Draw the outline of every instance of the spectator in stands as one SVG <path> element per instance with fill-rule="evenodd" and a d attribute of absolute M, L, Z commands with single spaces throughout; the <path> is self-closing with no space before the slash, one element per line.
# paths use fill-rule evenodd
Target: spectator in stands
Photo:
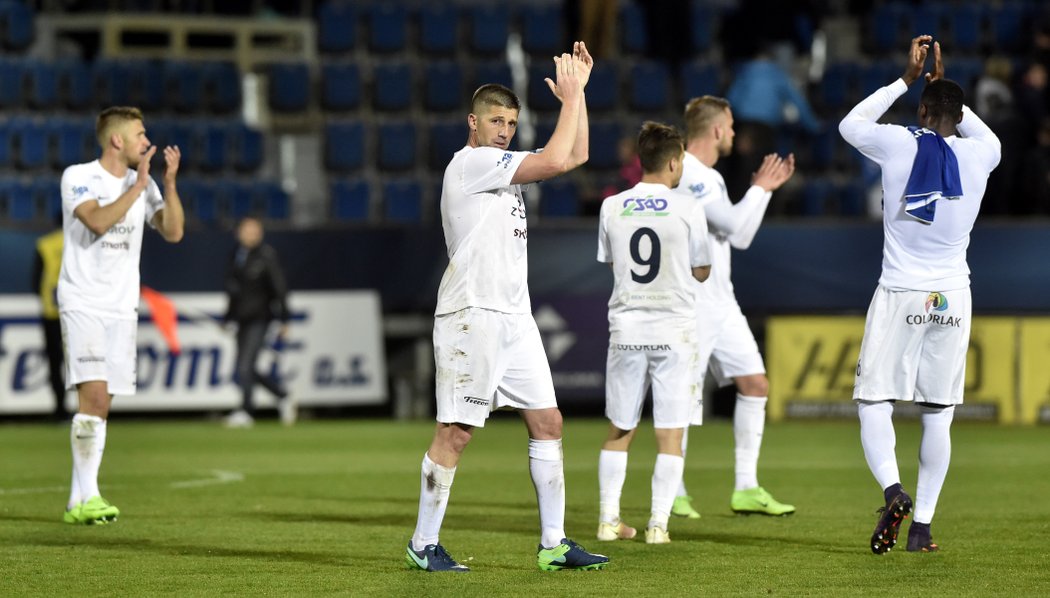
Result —
<path fill-rule="evenodd" d="M 241 220 L 236 231 L 238 245 L 231 258 L 225 285 L 228 296 L 228 306 L 225 322 L 236 326 L 237 353 L 236 372 L 242 396 L 242 407 L 226 417 L 225 424 L 229 427 L 251 427 L 254 422 L 253 390 L 256 384 L 260 384 L 278 398 L 278 409 L 281 421 L 285 426 L 294 424 L 297 417 L 297 407 L 295 401 L 277 379 L 256 370 L 256 362 L 266 340 L 267 332 L 274 320 L 279 320 L 278 341 L 286 338 L 289 313 L 287 305 L 287 286 L 276 252 L 272 247 L 263 243 L 263 226 L 260 219 L 250 216 Z"/>
<path fill-rule="evenodd" d="M 53 415 L 56 421 L 65 420 L 68 415 L 65 406 L 66 389 L 64 384 L 63 367 L 64 363 L 62 337 L 57 300 L 57 289 L 60 271 L 63 246 L 62 214 L 59 210 L 55 215 L 56 229 L 38 239 L 34 259 L 32 286 L 38 293 L 41 301 L 41 320 L 49 369 L 49 381 L 55 400 Z"/>
<path fill-rule="evenodd" d="M 1029 146 L 1030 123 L 1017 114 L 1014 93 L 1010 86 L 1012 75 L 1012 64 L 1006 56 L 994 55 L 986 60 L 983 72 L 977 82 L 975 90 L 975 108 L 977 113 L 1001 140 L 1004 155 L 1024 156 Z M 1027 203 L 1028 198 L 1017 194 L 1016 189 L 1022 177 L 1023 162 L 1019 160 L 1006 160 L 990 175 L 986 195 L 990 199 L 983 209 L 986 214 L 1004 214 L 1024 211 L 1023 206 L 1011 204 Z"/>
<path fill-rule="evenodd" d="M 572 36 L 572 40 L 582 40 L 588 45 L 594 58 L 601 59 L 610 57 L 615 51 L 614 43 L 619 6 L 619 2 L 611 2 L 607 0 L 566 0 L 563 6 L 566 27 L 565 32 Z"/>
<path fill-rule="evenodd" d="M 601 190 L 601 197 L 595 198 L 595 201 L 589 201 L 584 207 L 585 215 L 598 216 L 603 198 L 607 197 L 632 188 L 640 182 L 643 174 L 642 168 L 637 146 L 637 140 L 635 136 L 629 135 L 623 137 L 618 144 L 618 155 L 620 162 L 620 166 L 617 176 L 616 182 L 605 185 Z"/>

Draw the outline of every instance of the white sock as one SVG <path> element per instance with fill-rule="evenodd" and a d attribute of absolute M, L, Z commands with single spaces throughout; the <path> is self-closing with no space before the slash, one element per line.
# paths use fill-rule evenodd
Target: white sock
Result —
<path fill-rule="evenodd" d="M 652 478 L 652 499 L 651 516 L 647 527 L 660 527 L 667 531 L 669 517 L 674 498 L 675 483 L 680 481 L 684 467 L 684 460 L 681 456 L 659 453 L 657 457 Z"/>
<path fill-rule="evenodd" d="M 754 397 L 737 394 L 736 399 L 733 420 L 735 443 L 735 490 L 745 490 L 758 487 L 757 472 L 757 467 L 764 428 L 767 397 Z"/>
<path fill-rule="evenodd" d="M 417 525 L 412 538 L 413 549 L 417 551 L 422 550 L 428 545 L 439 543 L 439 533 L 445 513 L 456 469 L 442 466 L 433 462 L 426 453 L 422 461 L 421 474 L 421 487 Z"/>
<path fill-rule="evenodd" d="M 920 406 L 923 429 L 919 454 L 919 468 L 914 515 L 914 522 L 928 524 L 932 522 L 937 502 L 948 470 L 951 453 L 950 427 L 953 419 L 954 407 L 936 408 Z"/>
<path fill-rule="evenodd" d="M 77 471 L 75 462 L 72 469 L 71 482 L 71 490 L 69 500 L 68 500 L 66 509 L 69 510 L 84 501 L 83 500 L 78 479 Z M 72 438 L 72 428 L 71 430 L 71 440 Z"/>
<path fill-rule="evenodd" d="M 561 440 L 536 440 L 530 438 L 529 443 L 530 472 L 537 496 L 541 529 L 541 543 L 544 548 L 551 548 L 560 544 L 566 536 L 564 530 L 565 495 L 564 486 L 564 475 Z"/>
<path fill-rule="evenodd" d="M 873 402 L 858 400 L 858 411 L 861 427 L 861 440 L 866 460 L 871 471 L 882 489 L 901 482 L 895 452 L 895 432 L 892 421 L 893 404 L 888 401 Z"/>
<path fill-rule="evenodd" d="M 106 441 L 106 420 L 95 416 L 78 413 L 72 418 L 71 433 L 71 443 L 76 481 L 74 493 L 79 485 L 79 498 L 78 503 L 99 495 L 98 476 Z"/>
<path fill-rule="evenodd" d="M 687 451 L 689 426 L 684 428 L 682 438 L 682 458 L 685 458 Z M 680 481 L 676 495 L 676 497 L 684 496 L 688 496 L 688 492 L 684 483 L 684 466 L 683 468 L 683 475 Z"/>
<path fill-rule="evenodd" d="M 620 500 L 625 479 L 629 452 L 623 451 L 601 450 L 599 458 L 600 521 L 605 523 L 614 524 L 620 520 Z"/>

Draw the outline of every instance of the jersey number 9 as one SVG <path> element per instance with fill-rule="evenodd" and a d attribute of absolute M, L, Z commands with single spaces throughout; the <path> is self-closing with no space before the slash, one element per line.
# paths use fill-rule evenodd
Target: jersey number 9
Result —
<path fill-rule="evenodd" d="M 640 274 L 631 269 L 631 277 L 633 281 L 642 284 L 650 283 L 657 277 L 660 268 L 661 248 L 659 237 L 653 229 L 643 227 L 634 232 L 630 240 L 630 253 L 634 262 L 641 266 L 647 266 L 648 270 Z M 647 259 L 642 257 L 640 245 L 643 237 L 648 237 L 650 244 L 649 255 Z"/>

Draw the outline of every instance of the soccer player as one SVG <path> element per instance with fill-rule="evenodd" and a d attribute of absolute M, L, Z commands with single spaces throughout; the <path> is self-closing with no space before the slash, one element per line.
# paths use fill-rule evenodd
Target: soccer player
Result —
<path fill-rule="evenodd" d="M 165 148 L 164 194 L 150 176 L 150 161 L 158 149 L 147 138 L 140 109 L 129 107 L 111 107 L 100 112 L 95 127 L 102 154 L 97 160 L 68 167 L 61 178 L 64 244 L 58 290 L 58 300 L 63 340 L 66 350 L 66 386 L 77 390 L 79 409 L 72 419 L 71 439 L 73 462 L 72 488 L 63 521 L 73 524 L 111 523 L 119 514 L 119 509 L 100 496 L 98 474 L 106 441 L 108 412 L 114 395 L 133 395 L 136 387 L 136 338 L 139 295 L 139 264 L 144 223 L 152 226 L 170 243 L 182 240 L 185 215 L 175 185 L 181 154 L 178 146 Z"/>
<path fill-rule="evenodd" d="M 700 400 L 695 373 L 697 354 L 693 281 L 705 281 L 710 274 L 711 264 L 707 225 L 702 206 L 691 197 L 672 191 L 681 178 L 685 144 L 680 131 L 662 124 L 646 121 L 639 134 L 637 145 L 643 172 L 642 181 L 630 189 L 605 199 L 600 210 L 598 261 L 611 264 L 615 281 L 609 303 L 610 342 L 607 359 L 606 415 L 611 425 L 599 459 L 600 517 L 597 538 L 603 541 L 633 538 L 636 531 L 620 520 L 620 498 L 626 474 L 628 450 L 638 425 L 647 390 L 653 389 L 653 414 L 658 453 L 652 477 L 651 514 L 644 537 L 648 544 L 669 544 L 668 521 L 675 494 L 683 473 L 682 433 L 689 424 L 693 405 Z"/>
<path fill-rule="evenodd" d="M 922 73 L 932 36 L 922 35 L 912 39 L 905 72 L 899 79 L 880 89 L 856 105 L 838 125 L 843 138 L 882 168 L 884 241 L 882 273 L 867 314 L 853 397 L 857 403 L 865 458 L 884 495 L 885 505 L 869 544 L 875 554 L 885 553 L 895 545 L 901 521 L 910 514 L 913 502 L 900 483 L 892 418 L 894 401 L 913 401 L 920 407 L 922 427 L 914 521 L 909 528 L 907 551 L 937 551 L 929 529 L 950 461 L 950 429 L 955 405 L 963 403 L 966 356 L 969 342 L 971 301 L 966 253 L 971 229 L 978 215 L 989 174 L 999 164 L 1002 145 L 990 128 L 965 105 L 963 90 L 956 82 L 945 79 L 939 43 L 934 43 L 934 67 L 922 93 L 918 109 L 918 128 L 876 122 Z"/>
<path fill-rule="evenodd" d="M 757 466 L 764 428 L 768 386 L 763 360 L 753 335 L 735 297 L 731 276 L 730 260 L 731 248 L 747 249 L 759 228 L 772 193 L 790 178 L 794 171 L 794 155 L 783 159 L 774 154 L 767 155 L 752 179 L 752 185 L 736 205 L 729 198 L 723 176 L 713 168 L 720 158 L 729 155 L 734 140 L 733 117 L 729 102 L 723 98 L 704 96 L 690 100 L 685 109 L 687 143 L 682 178 L 677 189 L 690 194 L 703 206 L 709 227 L 713 275 L 705 284 L 695 284 L 697 339 L 699 350 L 698 370 L 700 379 L 709 371 L 721 387 L 733 382 L 737 389 L 733 420 L 735 444 L 735 487 L 730 503 L 733 512 L 788 516 L 796 507 L 778 501 L 758 483 Z M 675 515 L 698 519 L 683 481 L 679 486 L 673 510 Z M 682 454 L 686 453 L 688 431 L 683 435 Z M 700 423 L 702 410 L 695 411 L 693 423 Z"/>
<path fill-rule="evenodd" d="M 466 146 L 454 155 L 444 174 L 441 204 L 442 221 L 450 261 L 439 287 L 434 332 L 436 371 L 437 423 L 433 440 L 422 461 L 418 524 L 405 552 L 408 566 L 429 571 L 468 571 L 439 544 L 439 533 L 458 461 L 477 427 L 483 427 L 491 411 L 500 408 L 518 409 L 527 428 L 530 470 L 537 496 L 542 533 L 537 558 L 540 569 L 601 569 L 609 558 L 588 552 L 564 535 L 564 480 L 561 443 L 562 419 L 556 401 L 551 374 L 531 308 L 527 284 L 527 220 L 520 186 L 562 174 L 584 163 L 588 156 L 588 125 L 583 91 L 594 63 L 582 42 L 575 43 L 573 53 L 555 57 L 556 80 L 546 82 L 561 103 L 557 125 L 542 153 L 508 150 L 518 123 L 520 102 L 511 90 L 496 84 L 483 85 L 474 93 L 468 118 L 469 135 Z"/>

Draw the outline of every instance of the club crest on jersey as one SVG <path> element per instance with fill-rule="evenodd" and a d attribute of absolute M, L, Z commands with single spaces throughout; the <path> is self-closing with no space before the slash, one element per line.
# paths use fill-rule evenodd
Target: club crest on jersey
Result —
<path fill-rule="evenodd" d="M 505 170 L 510 166 L 513 156 L 512 152 L 506 152 L 497 163 L 497 167 L 502 166 Z"/>
<path fill-rule="evenodd" d="M 706 191 L 706 186 L 702 183 L 696 183 L 688 186 L 689 190 L 698 198 L 704 195 Z"/>
<path fill-rule="evenodd" d="M 668 216 L 667 210 L 668 204 L 667 199 L 657 198 L 650 195 L 643 198 L 628 198 L 624 200 L 621 216 Z"/>
<path fill-rule="evenodd" d="M 933 311 L 945 311 L 948 307 L 948 303 L 946 297 L 938 292 L 931 292 L 928 296 L 925 303 L 925 309 L 926 313 L 930 312 L 932 307 Z"/>
<path fill-rule="evenodd" d="M 89 188 L 86 186 L 75 186 L 71 189 L 75 198 L 78 198 L 88 192 Z"/>

